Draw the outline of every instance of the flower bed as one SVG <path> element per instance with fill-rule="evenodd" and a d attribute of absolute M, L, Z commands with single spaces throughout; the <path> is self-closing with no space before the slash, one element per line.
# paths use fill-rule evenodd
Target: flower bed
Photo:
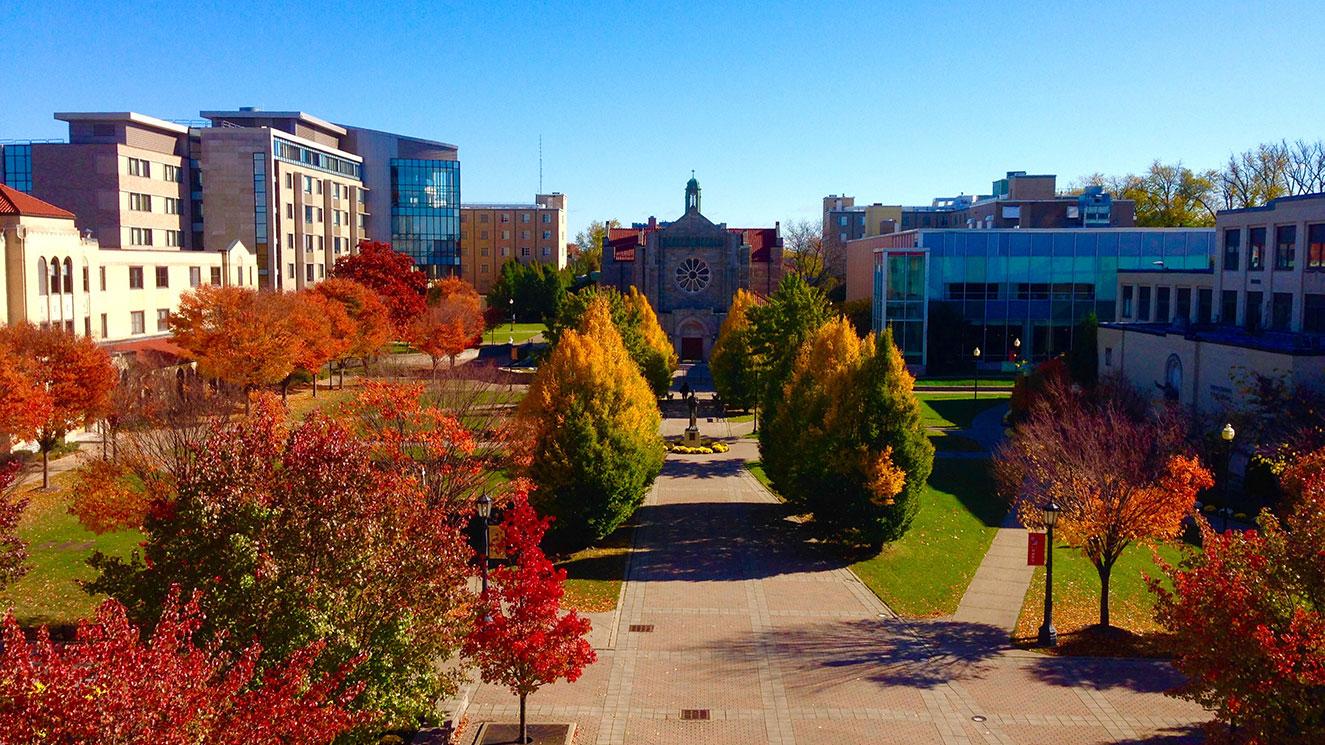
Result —
<path fill-rule="evenodd" d="M 729 451 L 729 446 L 721 441 L 706 439 L 702 440 L 702 445 L 698 446 L 684 445 L 682 438 L 665 440 L 665 445 L 668 452 L 687 455 L 724 453 Z"/>

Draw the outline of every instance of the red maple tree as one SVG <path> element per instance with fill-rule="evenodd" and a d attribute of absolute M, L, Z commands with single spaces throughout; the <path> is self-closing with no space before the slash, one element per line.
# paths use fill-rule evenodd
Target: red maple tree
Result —
<path fill-rule="evenodd" d="M 476 625 L 464 643 L 464 652 L 480 669 L 484 682 L 503 685 L 520 698 L 520 742 L 527 742 L 526 698 L 542 686 L 563 678 L 569 682 L 577 680 L 585 667 L 597 659 L 585 636 L 591 630 L 590 622 L 572 610 L 564 613 L 559 605 L 564 593 L 565 571 L 555 567 L 538 546 L 551 520 L 538 515 L 527 500 L 528 484 L 517 480 L 511 502 L 501 519 L 504 532 L 498 547 L 511 562 L 491 572 L 490 592 L 478 602 Z"/>
<path fill-rule="evenodd" d="M 28 404 L 29 413 L 41 410 L 45 415 L 32 432 L 42 455 L 43 489 L 49 486 L 47 462 L 49 453 L 72 429 L 89 424 L 106 411 L 111 391 L 117 382 L 117 373 L 107 353 L 87 337 L 80 337 L 56 328 L 38 328 L 30 323 L 0 327 L 0 347 L 8 347 L 24 361 L 20 367 L 27 375 L 30 387 L 42 390 L 47 401 Z"/>
<path fill-rule="evenodd" d="M 277 295 L 234 286 L 203 286 L 182 295 L 178 311 L 172 314 L 170 322 L 174 340 L 197 364 L 201 375 L 223 381 L 248 392 L 260 387 L 277 384 L 287 377 L 295 365 L 294 357 L 298 347 L 294 328 L 286 319 L 284 299 Z"/>
<path fill-rule="evenodd" d="M 1064 540 L 1078 547 L 1095 566 L 1101 583 L 1099 625 L 1109 627 L 1109 584 L 1112 568 L 1125 549 L 1134 542 L 1176 538 L 1200 491 L 1214 483 L 1210 475 L 1197 459 L 1186 455 L 1178 413 L 1165 410 L 1141 419 L 1128 410 L 1132 400 L 1124 394 L 1090 394 L 1061 381 L 1048 382 L 1025 418 L 999 448 L 993 467 L 1003 493 L 1009 497 L 1023 525 L 1039 528 L 1044 505 L 1055 501 L 1061 509 L 1057 530 Z"/>
<path fill-rule="evenodd" d="M 453 368 L 456 356 L 480 341 L 485 325 L 481 298 L 470 284 L 457 277 L 449 277 L 436 282 L 429 292 L 428 307 L 410 322 L 406 337 L 413 347 L 429 355 L 435 378 L 440 357 L 449 357 Z"/>
<path fill-rule="evenodd" d="M 403 335 L 409 323 L 425 309 L 425 296 L 428 285 L 427 275 L 416 267 L 413 260 L 407 255 L 393 250 L 389 242 L 361 241 L 357 253 L 339 258 L 332 272 L 333 278 L 353 279 L 376 292 L 387 307 L 397 334 Z"/>
<path fill-rule="evenodd" d="M 149 642 L 143 643 L 118 602 L 109 599 L 100 606 L 95 622 L 82 624 L 75 644 L 54 646 L 44 628 L 29 643 L 11 614 L 4 618 L 0 661 L 0 742 L 137 743 L 232 745 L 259 743 L 306 745 L 323 744 L 371 719 L 372 712 L 352 712 L 348 707 L 361 686 L 342 686 L 354 664 L 347 665 L 330 675 L 315 678 L 311 673 L 324 645 L 310 644 L 279 664 L 269 666 L 258 681 L 256 672 L 260 648 L 256 644 L 234 658 L 214 648 L 198 648 L 191 640 L 203 623 L 197 595 L 181 607 L 178 589 L 173 589 Z"/>
<path fill-rule="evenodd" d="M 347 358 L 357 358 L 361 360 L 366 372 L 368 363 L 391 338 L 393 330 L 389 313 L 385 305 L 374 291 L 354 280 L 333 277 L 318 283 L 313 290 L 343 308 L 350 322 L 349 344 L 337 359 L 343 386 L 343 373 Z"/>
<path fill-rule="evenodd" d="M 51 415 L 52 403 L 44 388 L 37 382 L 33 369 L 35 361 L 15 351 L 9 341 L 0 341 L 0 389 L 5 395 L 0 396 L 0 436 L 23 440 L 34 439 L 39 426 Z"/>

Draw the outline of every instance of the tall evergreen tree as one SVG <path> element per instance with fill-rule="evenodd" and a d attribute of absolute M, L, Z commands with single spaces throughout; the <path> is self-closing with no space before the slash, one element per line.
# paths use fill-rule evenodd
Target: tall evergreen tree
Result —
<path fill-rule="evenodd" d="M 528 464 L 527 473 L 537 487 L 531 500 L 541 513 L 556 517 L 549 538 L 563 548 L 579 547 L 607 536 L 638 507 L 661 468 L 665 450 L 658 432 L 661 418 L 651 391 L 629 354 L 613 320 L 611 302 L 600 294 L 590 301 L 577 328 L 564 328 L 549 358 L 540 368 L 516 416 Z"/>
<path fill-rule="evenodd" d="M 591 286 L 575 293 L 567 294 L 555 323 L 551 323 L 547 336 L 555 347 L 566 331 L 580 326 L 590 306 L 601 299 L 606 303 L 611 321 L 616 328 L 630 357 L 635 363 L 656 397 L 664 396 L 670 386 L 672 373 L 676 365 L 676 355 L 660 326 L 647 299 L 636 291 L 633 296 L 627 296 L 610 287 Z"/>

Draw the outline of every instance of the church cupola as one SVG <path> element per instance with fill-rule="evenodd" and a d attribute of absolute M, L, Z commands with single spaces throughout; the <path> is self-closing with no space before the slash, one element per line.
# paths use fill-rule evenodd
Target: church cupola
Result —
<path fill-rule="evenodd" d="M 687 183 L 686 188 L 685 209 L 686 213 L 693 211 L 698 213 L 700 210 L 700 188 L 692 169 L 692 176 Z"/>

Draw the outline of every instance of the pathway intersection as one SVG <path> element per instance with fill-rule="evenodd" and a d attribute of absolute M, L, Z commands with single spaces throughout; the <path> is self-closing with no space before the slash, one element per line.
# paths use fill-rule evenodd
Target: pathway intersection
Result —
<path fill-rule="evenodd" d="M 575 684 L 552 684 L 529 698 L 531 721 L 577 723 L 576 742 L 585 745 L 701 743 L 940 743 L 951 745 L 1031 743 L 1196 742 L 1198 725 L 1209 717 L 1197 706 L 1162 695 L 1179 680 L 1167 662 L 1145 660 L 1054 658 L 1010 648 L 1002 619 L 951 618 L 929 621 L 899 620 L 840 561 L 808 544 L 781 504 L 748 473 L 743 463 L 758 456 L 752 440 L 730 439 L 731 452 L 709 456 L 670 456 L 637 519 L 636 544 L 617 613 L 595 619 L 613 628 L 593 635 L 599 658 Z M 470 699 L 469 721 L 515 720 L 518 701 L 502 688 L 481 685 Z M 704 434 L 728 435 L 726 423 L 700 424 Z M 685 420 L 669 417 L 663 428 L 666 434 L 680 433 Z"/>

